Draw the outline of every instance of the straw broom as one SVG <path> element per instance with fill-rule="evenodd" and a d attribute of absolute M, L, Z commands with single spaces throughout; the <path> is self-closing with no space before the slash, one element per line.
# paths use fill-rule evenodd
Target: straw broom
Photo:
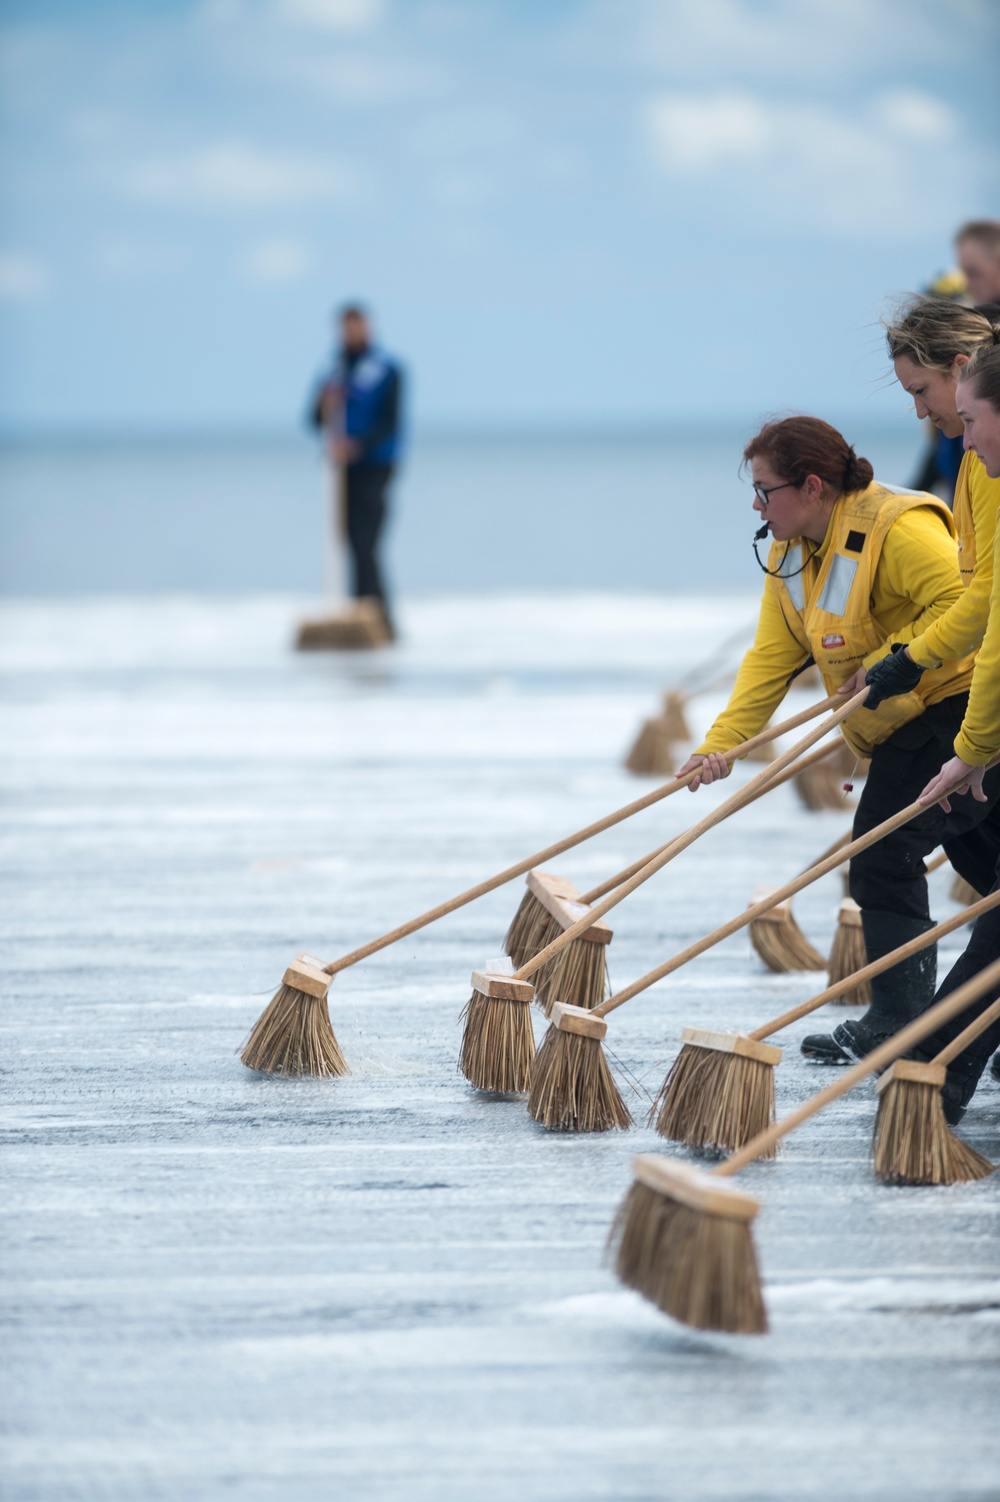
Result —
<path fill-rule="evenodd" d="M 740 1151 L 710 1172 L 652 1155 L 640 1155 L 633 1161 L 635 1179 L 618 1211 L 609 1234 L 608 1249 L 615 1252 L 615 1270 L 620 1280 L 677 1320 L 695 1328 L 743 1334 L 763 1334 L 768 1327 L 751 1227 L 760 1203 L 728 1181 L 744 1167 L 772 1150 L 782 1138 L 868 1077 L 893 1062 L 1000 981 L 999 960 L 948 997 L 939 1002 L 783 1120 L 758 1134 Z"/>
<path fill-rule="evenodd" d="M 728 1034 L 687 1027 L 682 1029 L 682 1047 L 662 1086 L 654 1106 L 657 1130 L 662 1137 L 696 1147 L 736 1150 L 775 1119 L 774 1071 L 782 1057 L 781 1050 L 764 1041 L 827 1003 L 834 1002 L 942 938 L 1000 902 L 999 893 L 966 912 L 954 916 L 835 983 L 813 997 L 746 1034 Z"/>
<path fill-rule="evenodd" d="M 724 658 L 734 646 L 743 643 L 752 627 L 744 626 L 716 648 L 707 659 L 695 667 L 671 690 L 664 694 L 661 713 L 644 722 L 625 759 L 625 769 L 637 775 L 670 775 L 676 765 L 675 746 L 688 742 L 693 738 L 683 709 L 696 694 L 706 692 L 731 678 L 729 669 L 713 678 L 708 677 L 720 658 Z"/>
<path fill-rule="evenodd" d="M 636 775 L 669 775 L 674 771 L 677 761 L 675 747 L 691 740 L 691 734 L 684 711 L 685 697 L 676 692 L 669 692 L 664 695 L 662 713 L 644 721 L 636 738 L 626 756 L 625 769 Z"/>
<path fill-rule="evenodd" d="M 860 906 L 847 895 L 838 908 L 838 920 L 831 949 L 828 969 L 831 983 L 836 983 L 860 970 L 868 962 Z M 872 999 L 870 986 L 867 981 L 860 981 L 853 987 L 843 992 L 838 999 L 842 1005 L 869 1006 Z M 947 855 L 942 850 L 926 867 L 928 875 L 947 862 Z M 969 901 L 976 901 L 976 894 Z"/>
<path fill-rule="evenodd" d="M 504 940 L 504 949 L 516 969 L 545 948 L 555 935 L 567 929 L 583 915 L 591 899 L 580 894 L 571 881 L 554 873 L 531 870 L 526 879 L 527 890 Z M 558 997 L 586 1008 L 596 1006 L 607 992 L 606 948 L 614 935 L 603 919 L 594 924 L 538 971 L 534 979 L 535 999 L 547 1014 L 553 1000 Z"/>
<path fill-rule="evenodd" d="M 873 1136 L 872 1155 L 874 1172 L 884 1182 L 894 1184 L 944 1185 L 974 1181 L 988 1176 L 996 1170 L 992 1163 L 954 1135 L 945 1119 L 940 1090 L 946 1080 L 947 1068 L 1000 1014 L 1000 999 L 991 1005 L 927 1064 L 899 1058 L 877 1081 L 878 1107 Z"/>
<path fill-rule="evenodd" d="M 600 1051 L 605 1030 L 584 1027 L 584 1018 L 603 1018 L 612 1009 L 676 965 L 670 961 L 667 966 L 590 1011 L 557 1003 L 553 1005 L 550 1031 L 532 1079 L 529 1113 L 544 1125 L 557 1129 L 584 1129 L 569 1122 L 598 1120 L 598 1113 L 586 1107 L 577 1116 L 570 1107 L 577 1090 L 571 1083 L 574 1058 L 579 1062 L 589 1049 Z M 777 785 L 778 775 L 795 764 L 800 756 L 863 703 L 867 690 L 851 698 L 787 752 L 664 849 L 549 946 L 516 972 L 518 979 L 526 979 L 588 924 L 589 918 L 604 915 L 707 831 L 747 804 L 761 792 Z M 744 918 L 736 920 L 737 928 L 772 904 L 766 898 Z M 572 1034 L 585 1040 L 581 1043 L 569 1041 Z M 605 1124 L 609 1127 L 621 1123 L 609 1118 Z M 787 894 L 779 892 L 775 901 Z M 705 946 L 714 941 L 711 935 Z"/>
<path fill-rule="evenodd" d="M 972 902 L 980 895 L 968 881 L 956 872 L 949 889 L 949 895 L 951 900 L 962 905 L 966 905 Z"/>
<path fill-rule="evenodd" d="M 588 907 L 624 882 L 668 847 L 664 844 L 581 896 L 569 879 L 551 872 L 535 871 L 527 873 L 525 893 L 504 939 L 504 950 L 517 969 L 548 945 L 559 932 L 564 931 L 580 918 Z M 614 935 L 604 920 L 599 920 L 561 951 L 534 975 L 535 999 L 549 1016 L 554 999 L 590 1010 L 598 1005 L 608 992 L 606 946 Z M 790 779 L 800 770 L 829 755 L 836 747 L 832 745 L 819 748 L 782 773 L 755 794 L 755 798 Z M 804 958 L 815 954 L 785 905 L 771 931 L 792 929 L 789 951 L 795 955 L 794 934 L 799 934 L 799 954 Z M 789 968 L 817 968 L 803 963 Z M 767 913 L 759 922 L 764 925 L 772 915 Z M 817 954 L 820 969 L 826 964 Z M 740 747 L 729 755 L 734 760 Z"/>
<path fill-rule="evenodd" d="M 547 1011 L 554 1021 L 537 1055 L 531 1078 L 528 1113 L 549 1130 L 588 1132 L 629 1128 L 633 1119 L 618 1090 L 601 1045 L 608 1029 L 605 1020 L 590 1009 L 563 1002 L 553 1002 Z M 795 775 L 799 762 L 757 791 L 751 802 Z M 634 872 L 629 869 L 595 891 L 594 897 L 614 888 Z M 637 869 L 660 853 L 654 851 Z M 811 756 L 824 755 L 826 747 Z"/>
<path fill-rule="evenodd" d="M 683 777 L 673 779 L 613 813 L 536 853 L 328 964 L 309 961 L 309 976 L 290 965 L 278 990 L 254 1026 L 241 1052 L 242 1063 L 253 1070 L 299 1077 L 343 1075 L 349 1071 L 334 1034 L 329 1018 L 328 993 L 333 976 L 474 900 L 688 786 L 697 774 L 694 770 Z M 781 730 L 792 731 L 835 705 L 839 696 L 831 696 L 788 720 Z M 733 754 L 737 756 L 757 743 L 753 737 Z M 303 988 L 308 980 L 314 989 Z"/>
<path fill-rule="evenodd" d="M 821 768 L 805 772 L 795 783 L 796 791 L 805 807 L 811 811 L 838 810 L 848 806 L 848 795 L 853 788 L 853 781 L 859 766 L 859 760 L 843 741 L 839 749 L 839 756 L 832 759 Z"/>
<path fill-rule="evenodd" d="M 917 800 L 846 846 L 841 847 L 767 897 L 666 961 L 597 1007 L 588 1016 L 602 1019 L 636 995 L 733 934 L 750 922 L 775 901 L 780 901 L 793 895 L 837 867 L 843 860 L 859 853 L 923 812 L 924 805 Z M 737 1130 L 732 1125 L 732 1113 L 725 1111 L 721 1120 L 714 1119 L 705 1130 L 704 1143 L 713 1142 L 720 1146 L 725 1146 L 724 1132 Z M 668 1090 L 677 1078 L 672 1068 L 665 1080 L 650 1114 L 651 1121 L 656 1116 L 659 1131 Z M 572 1010 L 553 1007 L 552 1027 L 559 1031 L 572 1032 L 576 1026 Z M 740 1051 L 743 1056 L 753 1055 L 759 1064 L 776 1063 L 773 1049 L 755 1053 L 754 1041 Z M 690 843 L 700 830 L 696 826 L 671 847 L 667 860 L 684 841 Z M 786 1021 L 812 1010 L 820 1001 L 814 1001 L 786 1016 Z M 547 1052 L 553 1072 L 565 1077 L 566 1069 L 556 1071 L 554 1061 L 555 1049 Z M 563 1113 L 555 1109 L 557 1102 L 549 1107 L 552 1120 L 559 1121 Z M 956 927 L 969 919 L 960 915 L 949 921 Z M 906 955 L 905 946 L 891 963 L 895 963 Z M 699 1034 L 697 1041 L 713 1036 Z M 672 1118 L 668 1115 L 664 1120 L 665 1128 Z M 670 1099 L 670 1113 L 674 1111 L 674 1102 Z M 533 1079 L 532 1086 L 533 1091 L 539 1082 Z M 769 1091 L 773 1088 L 769 1082 L 765 1087 Z M 757 1073 L 748 1069 L 750 1075 Z"/>
<path fill-rule="evenodd" d="M 791 909 L 791 902 L 787 901 L 777 905 L 749 924 L 748 933 L 752 946 L 767 968 L 776 973 L 787 973 L 800 970 L 823 970 L 827 968 L 827 961 L 811 944 L 797 923 Z M 819 861 L 841 849 L 851 838 L 849 830 L 824 851 Z M 756 902 L 773 888 L 763 886 L 756 889 L 751 903 Z M 828 749 L 828 754 L 838 754 L 839 748 L 835 743 Z"/>

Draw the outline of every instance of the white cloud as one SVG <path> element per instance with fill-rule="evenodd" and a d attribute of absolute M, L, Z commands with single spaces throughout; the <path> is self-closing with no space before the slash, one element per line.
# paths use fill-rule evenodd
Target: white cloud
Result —
<path fill-rule="evenodd" d="M 622 6 L 614 0 L 600 0 L 591 14 L 595 37 L 618 38 L 631 63 L 644 71 L 655 69 L 668 78 L 725 80 L 729 75 L 747 79 L 786 79 L 801 85 L 806 80 L 835 80 L 839 86 L 855 86 L 862 78 L 890 68 L 897 76 L 901 67 L 912 62 L 942 63 L 959 58 L 970 29 L 964 22 L 983 24 L 986 8 L 975 0 L 966 0 L 966 17 L 956 16 L 952 25 L 943 24 L 939 0 L 891 0 L 775 0 L 763 6 L 759 0 L 642 0 L 636 7 L 634 25 L 622 27 Z"/>
<path fill-rule="evenodd" d="M 773 144 L 773 118 L 765 103 L 749 94 L 736 91 L 708 96 L 701 94 L 664 94 L 648 102 L 647 125 L 655 157 L 665 170 L 682 174 L 696 174 L 724 163 L 761 157 Z"/>
<path fill-rule="evenodd" d="M 679 185 L 686 180 L 713 200 L 716 210 L 849 235 L 880 232 L 894 222 L 907 222 L 914 233 L 949 215 L 941 197 L 947 184 L 964 182 L 960 133 L 950 109 L 934 96 L 916 91 L 892 91 L 859 106 L 839 107 L 814 100 L 722 89 L 715 92 L 663 92 L 647 101 L 642 119 L 647 146 L 658 172 Z M 941 184 L 941 193 L 928 195 L 927 182 Z"/>
<path fill-rule="evenodd" d="M 285 285 L 300 280 L 310 271 L 314 261 L 312 250 L 304 241 L 290 237 L 279 237 L 260 242 L 250 249 L 245 259 L 245 271 L 251 281 Z"/>
<path fill-rule="evenodd" d="M 352 33 L 368 30 L 378 23 L 383 13 L 382 0 L 277 0 L 276 13 L 279 19 L 295 24 L 331 32 Z"/>
<path fill-rule="evenodd" d="M 28 255 L 16 252 L 0 252 L 0 300 L 11 302 L 31 302 L 44 298 L 49 288 L 50 280 L 47 270 L 39 260 Z"/>
<path fill-rule="evenodd" d="M 230 209 L 251 209 L 350 197 L 354 189 L 354 174 L 346 167 L 329 159 L 267 151 L 236 142 L 215 144 L 189 153 L 149 160 L 126 173 L 126 184 L 134 195 L 147 200 L 183 206 Z"/>
<path fill-rule="evenodd" d="M 918 90 L 895 90 L 884 94 L 878 104 L 878 112 L 887 128 L 900 136 L 918 143 L 942 143 L 953 139 L 958 132 L 954 112 L 941 100 Z"/>

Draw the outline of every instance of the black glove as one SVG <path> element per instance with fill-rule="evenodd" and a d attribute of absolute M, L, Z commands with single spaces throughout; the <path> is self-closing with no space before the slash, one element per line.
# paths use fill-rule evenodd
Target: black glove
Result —
<path fill-rule="evenodd" d="M 897 643 L 891 646 L 891 655 L 883 658 L 866 672 L 865 682 L 871 689 L 863 707 L 872 711 L 886 699 L 910 692 L 916 685 L 925 669 L 905 654 L 903 644 Z"/>

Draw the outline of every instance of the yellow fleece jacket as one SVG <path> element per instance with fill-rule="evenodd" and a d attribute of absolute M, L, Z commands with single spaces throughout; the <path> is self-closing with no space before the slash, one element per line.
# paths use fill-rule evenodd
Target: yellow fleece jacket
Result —
<path fill-rule="evenodd" d="M 965 589 L 958 601 L 909 644 L 909 655 L 922 667 L 960 659 L 981 646 L 989 617 L 993 574 L 994 539 L 1000 496 L 1000 479 L 991 480 L 977 455 L 967 452 L 964 456 L 956 483 L 954 516 L 959 538 L 959 564 Z"/>
<path fill-rule="evenodd" d="M 981 648 L 975 662 L 969 702 L 961 729 L 954 743 L 955 754 L 972 766 L 986 765 L 1000 749 L 1000 527 L 995 534 L 993 565 L 993 581 L 988 623 Z"/>
<path fill-rule="evenodd" d="M 888 638 L 884 646 L 863 660 L 867 668 L 887 654 L 895 642 L 908 644 L 958 602 L 963 592 L 956 543 L 933 511 L 917 507 L 902 513 L 887 532 L 875 576 L 871 611 Z M 787 627 L 773 591 L 765 586 L 754 644 L 743 658 L 729 702 L 712 726 L 696 754 L 728 750 L 762 731 L 788 691 L 788 677 L 803 664 L 803 649 Z M 826 552 L 833 530 L 831 525 L 820 549 L 819 558 Z"/>

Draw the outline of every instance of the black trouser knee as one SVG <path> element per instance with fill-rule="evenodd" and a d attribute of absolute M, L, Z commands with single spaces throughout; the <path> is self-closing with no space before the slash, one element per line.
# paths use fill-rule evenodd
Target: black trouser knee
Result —
<path fill-rule="evenodd" d="M 991 884 L 1000 849 L 1000 767 L 983 779 L 988 801 L 980 803 L 967 794 L 953 799 L 951 814 L 934 805 L 850 861 L 850 893 L 863 909 L 892 912 L 915 919 L 930 918 L 924 860 L 939 845 L 943 845 L 956 869 L 979 891 Z M 953 742 L 963 718 L 968 696 L 961 693 L 932 706 L 875 749 L 854 822 L 853 837 L 857 838 L 916 800 L 925 786 L 954 754 Z"/>

